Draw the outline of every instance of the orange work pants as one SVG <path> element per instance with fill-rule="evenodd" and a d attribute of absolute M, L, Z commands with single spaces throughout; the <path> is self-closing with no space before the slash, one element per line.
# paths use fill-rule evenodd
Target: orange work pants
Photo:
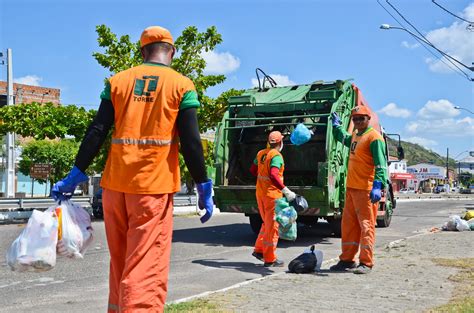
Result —
<path fill-rule="evenodd" d="M 275 201 L 276 199 L 265 196 L 261 196 L 257 195 L 257 200 L 259 212 L 263 222 L 258 236 L 255 243 L 254 251 L 259 253 L 263 253 L 265 263 L 273 262 L 277 259 L 276 254 L 276 250 L 279 237 L 278 230 L 278 223 L 274 220 L 275 216 Z"/>
<path fill-rule="evenodd" d="M 374 266 L 373 253 L 375 242 L 375 226 L 379 202 L 373 204 L 370 199 L 370 190 L 363 190 L 347 188 L 345 205 L 342 217 L 342 233 L 341 235 L 342 253 L 339 258 L 343 261 L 351 262 L 355 262 L 355 257 L 360 248 L 359 261 L 364 264 L 370 267 Z"/>
<path fill-rule="evenodd" d="M 163 312 L 166 298 L 171 247 L 173 222 L 173 194 L 144 195 L 124 193 L 103 189 L 103 203 L 105 230 L 110 254 L 109 295 L 108 312 Z"/>

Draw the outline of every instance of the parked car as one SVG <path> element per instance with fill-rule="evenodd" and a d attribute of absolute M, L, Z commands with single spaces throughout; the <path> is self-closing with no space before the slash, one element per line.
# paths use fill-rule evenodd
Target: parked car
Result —
<path fill-rule="evenodd" d="M 433 192 L 437 194 L 442 192 L 446 192 L 445 187 L 443 185 L 439 185 L 435 187 Z"/>
<path fill-rule="evenodd" d="M 83 189 L 82 191 L 81 187 L 78 186 L 74 191 L 73 195 L 76 196 L 80 196 L 84 194 Z"/>
<path fill-rule="evenodd" d="M 99 188 L 99 189 L 94 195 L 92 199 L 92 203 L 91 203 L 93 215 L 96 218 L 103 218 L 102 198 L 102 188 Z"/>
<path fill-rule="evenodd" d="M 473 189 L 469 188 L 461 188 L 459 192 L 462 194 L 471 194 Z"/>
<path fill-rule="evenodd" d="M 416 193 L 416 191 L 412 188 L 403 188 L 399 190 L 399 193 L 407 194 Z"/>

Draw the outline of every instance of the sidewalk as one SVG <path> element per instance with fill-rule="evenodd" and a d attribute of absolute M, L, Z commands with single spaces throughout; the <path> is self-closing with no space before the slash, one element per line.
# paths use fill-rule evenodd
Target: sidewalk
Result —
<path fill-rule="evenodd" d="M 266 277 L 222 292 L 217 292 L 200 299 L 218 307 L 220 312 L 387 312 L 421 312 L 448 303 L 454 296 L 474 298 L 474 287 L 472 283 L 474 268 L 474 232 L 467 231 L 463 232 L 443 232 L 425 233 L 394 242 L 375 251 L 376 264 L 371 274 L 357 275 L 350 273 L 333 273 L 328 271 L 329 266 L 335 263 L 335 260 L 326 260 L 323 264 L 321 272 L 312 274 L 290 274 L 285 272 Z M 453 259 L 463 259 L 470 267 L 470 274 L 465 272 L 463 276 L 470 275 L 466 285 L 455 284 L 450 278 L 461 271 L 457 268 L 440 266 L 434 263 L 434 258 Z"/>

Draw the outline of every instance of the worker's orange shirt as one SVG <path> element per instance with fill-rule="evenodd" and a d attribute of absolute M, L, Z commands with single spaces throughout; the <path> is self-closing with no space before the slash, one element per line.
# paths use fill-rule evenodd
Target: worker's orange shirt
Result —
<path fill-rule="evenodd" d="M 256 194 L 260 196 L 265 196 L 277 199 L 282 197 L 282 191 L 276 188 L 273 184 L 270 178 L 270 167 L 271 161 L 274 157 L 278 156 L 283 159 L 282 154 L 276 149 L 272 149 L 269 148 L 258 151 L 256 159 L 258 163 L 258 170 L 256 190 Z M 283 182 L 284 163 L 279 170 L 279 176 L 282 182 Z"/>
<path fill-rule="evenodd" d="M 121 72 L 110 78 L 110 99 L 113 104 L 115 112 L 115 121 L 111 147 L 101 182 L 102 187 L 116 191 L 139 194 L 157 194 L 174 193 L 180 189 L 180 177 L 178 153 L 178 138 L 176 121 L 183 97 L 189 91 L 196 91 L 193 82 L 167 66 L 152 64 L 144 64 Z"/>
<path fill-rule="evenodd" d="M 367 190 L 371 190 L 372 188 L 375 172 L 374 160 L 370 148 L 371 143 L 376 140 L 381 140 L 383 143 L 383 138 L 374 128 L 369 128 L 366 132 L 361 135 L 358 135 L 354 132 L 352 136 L 350 147 L 350 154 L 348 167 L 347 180 L 346 184 L 348 188 Z"/>

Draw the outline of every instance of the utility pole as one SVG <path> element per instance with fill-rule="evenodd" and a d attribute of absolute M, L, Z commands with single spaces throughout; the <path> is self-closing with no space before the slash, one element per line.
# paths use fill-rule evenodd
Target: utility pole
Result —
<path fill-rule="evenodd" d="M 15 179 L 15 159 L 14 134 L 9 132 L 6 136 L 6 148 L 7 166 L 5 170 L 4 178 L 5 186 L 5 197 L 12 198 L 14 197 L 15 187 L 14 183 Z M 14 105 L 13 85 L 12 64 L 12 50 L 7 48 L 7 105 Z"/>
<path fill-rule="evenodd" d="M 447 148 L 446 164 L 446 178 L 447 182 L 445 183 L 449 184 L 449 148 Z"/>

